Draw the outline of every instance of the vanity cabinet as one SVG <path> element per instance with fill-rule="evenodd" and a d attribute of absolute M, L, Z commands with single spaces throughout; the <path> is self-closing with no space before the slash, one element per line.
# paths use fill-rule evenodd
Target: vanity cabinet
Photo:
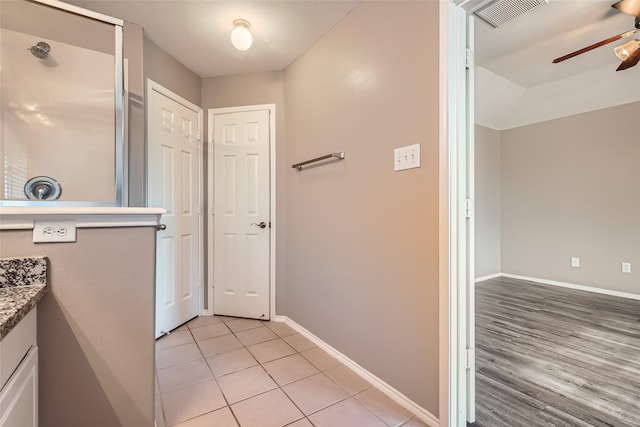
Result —
<path fill-rule="evenodd" d="M 0 427 L 36 427 L 38 423 L 38 349 L 36 343 L 36 307 L 14 327 L 9 334 L 0 341 L 0 408 Z"/>

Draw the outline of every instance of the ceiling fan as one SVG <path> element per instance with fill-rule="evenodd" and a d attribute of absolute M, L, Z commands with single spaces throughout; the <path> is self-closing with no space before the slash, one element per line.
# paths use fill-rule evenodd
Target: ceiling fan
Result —
<path fill-rule="evenodd" d="M 553 60 L 552 63 L 558 63 L 574 57 L 605 45 L 631 36 L 640 32 L 640 0 L 621 0 L 612 5 L 612 7 L 635 17 L 635 28 L 583 48 Z M 618 57 L 623 61 L 616 71 L 624 70 L 632 67 L 640 62 L 640 40 L 635 39 L 615 48 L 614 51 Z"/>

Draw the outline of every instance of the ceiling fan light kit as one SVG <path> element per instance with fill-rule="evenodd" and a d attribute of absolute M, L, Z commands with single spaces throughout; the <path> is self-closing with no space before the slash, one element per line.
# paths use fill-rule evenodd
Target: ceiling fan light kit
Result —
<path fill-rule="evenodd" d="M 614 48 L 614 52 L 619 59 L 623 61 L 628 59 L 636 50 L 640 49 L 640 40 L 634 39 L 622 45 L 618 46 Z"/>
<path fill-rule="evenodd" d="M 583 48 L 553 60 L 552 63 L 558 63 L 574 57 L 610 43 L 632 36 L 640 31 L 640 0 L 621 0 L 611 6 L 623 12 L 631 15 L 635 17 L 635 28 Z M 624 70 L 635 66 L 640 60 L 640 40 L 636 39 L 614 48 L 614 52 L 618 58 L 623 61 L 616 71 Z"/>

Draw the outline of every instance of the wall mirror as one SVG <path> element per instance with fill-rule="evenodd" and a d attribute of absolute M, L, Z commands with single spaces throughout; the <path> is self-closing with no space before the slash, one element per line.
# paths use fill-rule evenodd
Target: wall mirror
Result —
<path fill-rule="evenodd" d="M 124 146 L 122 21 L 55 0 L 0 1 L 0 174 L 2 182 L 0 206 L 70 205 L 75 206 L 125 206 Z"/>

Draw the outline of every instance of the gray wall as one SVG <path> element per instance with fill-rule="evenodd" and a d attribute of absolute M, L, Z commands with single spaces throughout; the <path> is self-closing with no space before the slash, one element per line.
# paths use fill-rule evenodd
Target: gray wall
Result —
<path fill-rule="evenodd" d="M 77 229 L 77 243 L 32 243 L 32 230 L 0 231 L 0 257 L 45 256 L 49 258 L 49 292 L 38 305 L 39 390 L 39 423 L 40 427 L 85 426 L 102 427 L 125 426 L 136 427 L 153 425 L 154 413 L 154 364 L 155 228 L 150 227 L 106 229 Z"/>
<path fill-rule="evenodd" d="M 640 190 L 640 146 L 636 124 L 640 115 L 640 102 L 625 105 L 508 130 L 502 132 L 501 240 L 503 272 L 554 280 L 624 292 L 640 294 L 637 277 L 640 266 Z M 632 274 L 621 273 L 621 261 L 632 262 Z M 581 268 L 570 268 L 570 256 L 580 256 Z"/>
<path fill-rule="evenodd" d="M 287 217 L 287 282 L 285 314 L 435 415 L 438 411 L 438 18 L 438 2 L 396 2 L 362 2 L 328 33 L 286 70 L 285 82 L 287 162 L 294 163 L 336 151 L 346 151 L 346 159 L 338 163 L 301 171 L 286 167 Z M 393 148 L 421 142 L 422 168 L 401 172 L 393 172 Z"/>
<path fill-rule="evenodd" d="M 276 230 L 277 234 L 276 275 L 276 310 L 279 315 L 285 311 L 286 287 L 286 262 L 287 258 L 286 245 L 286 208 L 285 181 L 287 164 L 286 160 L 285 139 L 284 72 L 266 72 L 243 74 L 203 79 L 201 99 L 205 117 L 205 139 L 208 139 L 207 119 L 208 109 L 213 108 L 232 107 L 263 104 L 275 104 L 276 112 L 276 208 Z M 205 160 L 205 194 L 207 194 L 207 166 Z M 205 288 L 205 300 L 206 302 L 209 288 Z M 211 258 L 212 254 L 207 254 L 205 259 Z M 205 144 L 205 157 L 207 152 Z"/>
<path fill-rule="evenodd" d="M 143 41 L 144 51 L 144 63 L 145 85 L 148 78 L 195 104 L 201 106 L 201 80 L 199 76 L 190 70 L 162 49 L 151 40 L 145 36 Z"/>
<path fill-rule="evenodd" d="M 500 198 L 501 176 L 501 153 L 500 132 L 492 129 L 476 125 L 475 130 L 475 260 L 475 278 L 501 273 L 501 216 L 500 212 L 501 202 Z"/>

